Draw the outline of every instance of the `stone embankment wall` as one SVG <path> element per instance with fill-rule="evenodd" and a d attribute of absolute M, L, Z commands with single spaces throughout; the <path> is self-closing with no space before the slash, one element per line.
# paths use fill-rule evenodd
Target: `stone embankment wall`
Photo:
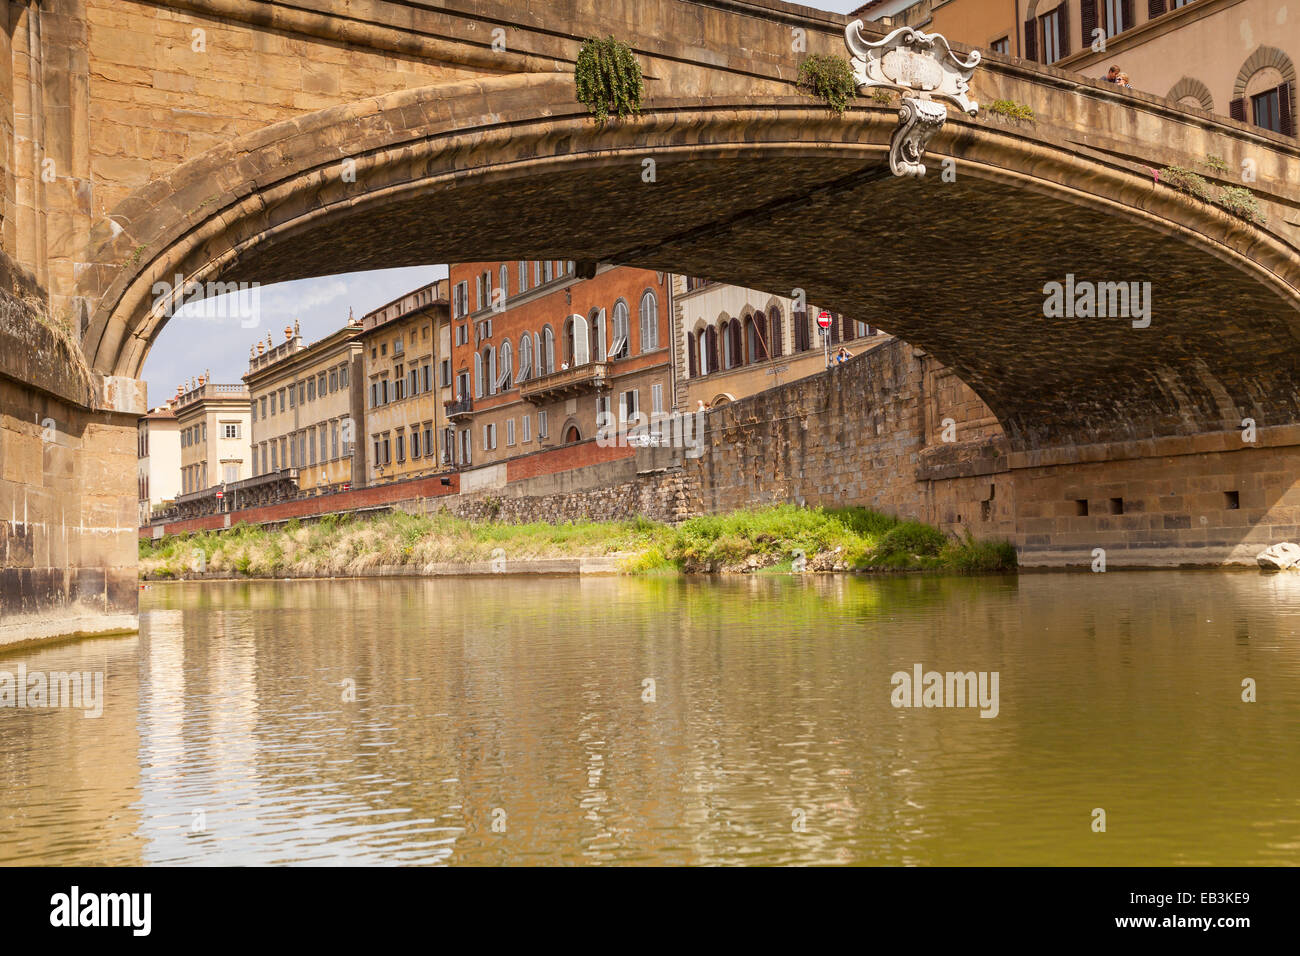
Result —
<path fill-rule="evenodd" d="M 135 417 L 99 409 L 98 388 L 71 336 L 49 322 L 41 310 L 39 296 L 31 292 L 8 260 L 0 262 L 0 276 L 7 272 L 9 281 L 0 290 L 0 645 L 58 635 L 135 629 L 137 604 L 135 518 Z"/>

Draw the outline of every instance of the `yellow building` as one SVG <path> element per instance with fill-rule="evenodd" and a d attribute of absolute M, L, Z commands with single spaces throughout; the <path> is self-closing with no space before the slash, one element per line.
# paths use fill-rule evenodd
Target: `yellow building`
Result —
<path fill-rule="evenodd" d="M 355 382 L 361 359 L 361 323 L 351 319 L 345 327 L 308 346 L 302 342 L 298 323 L 284 329 L 285 341 L 277 346 L 259 341 L 250 351 L 249 372 L 244 376 L 251 402 L 253 475 L 264 476 L 294 468 L 300 490 L 338 490 L 353 481 L 357 424 L 361 419 L 360 394 Z"/>
<path fill-rule="evenodd" d="M 430 474 L 447 468 L 444 403 L 450 396 L 451 374 L 449 351 L 449 300 L 447 280 L 438 280 L 413 291 L 362 317 L 360 334 L 364 388 L 365 483 L 370 484 Z"/>
<path fill-rule="evenodd" d="M 192 387 L 179 389 L 173 407 L 180 433 L 181 497 L 198 494 L 217 485 L 236 482 L 251 476 L 251 457 L 249 445 L 249 393 L 242 384 L 212 384 L 208 375 L 201 375 Z"/>

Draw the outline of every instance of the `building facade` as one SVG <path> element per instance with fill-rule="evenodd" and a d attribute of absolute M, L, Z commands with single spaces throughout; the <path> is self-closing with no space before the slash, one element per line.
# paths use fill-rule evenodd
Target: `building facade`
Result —
<path fill-rule="evenodd" d="M 1296 136 L 1297 94 L 1296 62 L 1300 61 L 1300 29 L 1285 0 L 918 0 L 878 0 L 861 7 L 854 15 L 887 26 L 913 26 L 985 50 L 1021 57 L 1100 79 L 1114 65 L 1126 73 L 1133 88 L 1290 136 Z"/>
<path fill-rule="evenodd" d="M 669 274 L 624 267 L 601 266 L 590 278 L 578 279 L 572 262 L 521 260 L 450 265 L 453 396 L 447 408 L 456 466 L 485 464 L 597 437 L 598 427 L 615 433 L 672 408 L 674 383 L 670 328 L 671 287 Z"/>
<path fill-rule="evenodd" d="M 676 405 L 686 413 L 701 407 L 715 407 L 826 369 L 826 344 L 816 321 L 820 308 L 768 293 L 686 276 L 673 275 L 675 361 L 677 373 Z M 887 337 L 866 323 L 832 312 L 827 337 L 833 358 L 842 348 L 850 355 Z"/>
<path fill-rule="evenodd" d="M 137 426 L 138 521 L 143 526 L 152 519 L 155 508 L 164 507 L 174 501 L 181 492 L 181 451 L 180 424 L 169 404 L 154 409 L 140 419 Z"/>
<path fill-rule="evenodd" d="M 364 395 L 364 453 L 366 485 L 431 474 L 451 468 L 451 457 L 444 442 L 445 419 L 444 404 L 450 395 L 452 377 L 448 325 L 449 305 L 447 280 L 442 279 L 421 287 L 363 316 L 359 340 L 362 358 Z"/>
<path fill-rule="evenodd" d="M 249 392 L 243 384 L 212 384 L 205 373 L 191 387 L 181 390 L 173 404 L 180 435 L 180 453 L 181 497 L 197 494 L 215 486 L 239 481 L 251 476 Z"/>
<path fill-rule="evenodd" d="M 346 326 L 310 345 L 303 344 L 298 323 L 285 327 L 283 343 L 259 342 L 250 350 L 249 371 L 242 377 L 249 391 L 252 428 L 252 476 L 265 476 L 288 470 L 296 470 L 297 488 L 318 493 L 346 487 L 353 481 L 355 444 L 361 419 L 359 390 L 354 383 L 361 354 L 361 323 L 350 320 Z"/>

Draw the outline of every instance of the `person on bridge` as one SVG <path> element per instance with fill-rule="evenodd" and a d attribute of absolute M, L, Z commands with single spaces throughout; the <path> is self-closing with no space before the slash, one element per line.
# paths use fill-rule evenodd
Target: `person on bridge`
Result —
<path fill-rule="evenodd" d="M 1121 71 L 1118 65 L 1112 65 L 1103 79 L 1107 82 L 1116 83 L 1121 73 Z"/>

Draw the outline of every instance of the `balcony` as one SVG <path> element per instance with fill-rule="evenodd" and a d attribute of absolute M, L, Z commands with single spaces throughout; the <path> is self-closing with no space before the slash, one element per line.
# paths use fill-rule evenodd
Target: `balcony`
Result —
<path fill-rule="evenodd" d="M 462 399 L 445 402 L 444 406 L 446 417 L 449 421 L 455 421 L 469 418 L 472 414 L 472 400 L 467 397 Z"/>
<path fill-rule="evenodd" d="M 523 400 L 536 403 L 542 401 L 574 396 L 589 391 L 606 387 L 608 383 L 608 365 L 604 362 L 590 362 L 573 368 L 560 370 L 546 375 L 533 378 L 520 384 L 520 396 Z"/>

